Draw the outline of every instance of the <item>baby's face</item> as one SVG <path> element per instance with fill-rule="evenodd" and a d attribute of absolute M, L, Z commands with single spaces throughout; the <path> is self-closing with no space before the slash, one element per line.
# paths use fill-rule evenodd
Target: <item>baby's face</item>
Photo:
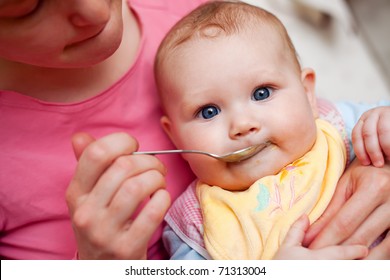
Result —
<path fill-rule="evenodd" d="M 257 34 L 259 36 L 250 36 L 238 35 L 210 40 L 203 39 L 186 43 L 175 52 L 163 68 L 168 75 L 163 75 L 163 90 L 166 94 L 163 101 L 167 114 L 162 120 L 165 129 L 179 149 L 191 149 L 202 150 L 218 154 L 223 154 L 259 143 L 271 143 L 253 157 L 238 163 L 224 163 L 206 156 L 189 154 L 183 155 L 200 180 L 211 185 L 216 185 L 229 190 L 241 190 L 248 187 L 259 178 L 268 175 L 275 174 L 282 168 L 307 152 L 313 146 L 316 136 L 316 130 L 313 112 L 315 108 L 314 95 L 314 73 L 309 70 L 301 72 L 287 55 L 278 36 Z"/>
<path fill-rule="evenodd" d="M 69 68 L 90 66 L 99 62 L 111 55 L 119 46 L 122 36 L 122 0 L 111 0 L 77 1 L 59 0 L 55 1 L 49 0 L 0 0 L 0 58 L 46 67 L 52 67 Z"/>

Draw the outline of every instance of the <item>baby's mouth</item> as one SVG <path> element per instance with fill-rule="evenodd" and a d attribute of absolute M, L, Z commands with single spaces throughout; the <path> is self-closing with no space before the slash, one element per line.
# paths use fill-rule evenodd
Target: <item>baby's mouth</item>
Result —
<path fill-rule="evenodd" d="M 271 145 L 271 142 L 268 141 L 260 144 L 256 144 L 250 147 L 252 148 L 248 150 L 246 154 L 242 155 L 237 161 L 233 162 L 230 163 L 233 164 L 238 164 L 248 160 L 255 156 L 266 148 L 270 145 Z"/>

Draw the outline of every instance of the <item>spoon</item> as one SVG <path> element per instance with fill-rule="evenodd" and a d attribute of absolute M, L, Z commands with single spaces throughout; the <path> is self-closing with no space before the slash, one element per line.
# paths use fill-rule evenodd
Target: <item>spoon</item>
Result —
<path fill-rule="evenodd" d="M 219 155 L 203 151 L 195 150 L 172 150 L 150 151 L 140 151 L 131 153 L 134 155 L 151 155 L 161 154 L 184 153 L 193 153 L 206 155 L 217 159 L 222 161 L 231 163 L 238 162 L 245 160 L 253 156 L 259 152 L 269 144 L 267 143 L 259 144 L 251 146 L 235 151 L 223 155 Z"/>

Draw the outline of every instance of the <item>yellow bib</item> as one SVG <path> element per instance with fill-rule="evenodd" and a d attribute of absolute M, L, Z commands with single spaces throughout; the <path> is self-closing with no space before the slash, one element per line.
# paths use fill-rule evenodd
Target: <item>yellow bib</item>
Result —
<path fill-rule="evenodd" d="M 346 151 L 342 138 L 334 127 L 325 121 L 317 119 L 317 139 L 312 149 L 299 159 L 284 168 L 276 175 L 267 176 L 258 180 L 245 191 L 237 192 L 227 191 L 215 186 L 198 183 L 196 191 L 202 211 L 204 230 L 204 240 L 206 248 L 213 259 L 272 259 L 286 235 L 291 225 L 295 221 L 304 213 L 308 214 L 310 221 L 315 221 L 323 212 L 331 199 L 338 181 L 345 168 L 346 158 Z"/>

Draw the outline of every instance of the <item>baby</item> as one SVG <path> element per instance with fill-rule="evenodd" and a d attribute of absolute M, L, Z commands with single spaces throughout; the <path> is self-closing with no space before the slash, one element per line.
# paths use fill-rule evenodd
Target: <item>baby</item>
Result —
<path fill-rule="evenodd" d="M 170 251 L 178 258 L 197 258 L 197 254 L 204 258 L 223 259 L 273 259 L 293 223 L 306 214 L 312 223 L 322 214 L 329 202 L 347 162 L 346 139 L 341 117 L 331 104 L 327 113 L 328 121 L 319 118 L 315 94 L 315 72 L 311 69 L 301 69 L 294 47 L 283 25 L 276 17 L 264 10 L 244 3 L 219 1 L 206 4 L 195 10 L 175 25 L 160 46 L 155 63 L 155 73 L 165 114 L 161 120 L 163 128 L 179 149 L 195 149 L 219 154 L 223 154 L 257 144 L 262 144 L 262 148 L 255 156 L 237 163 L 226 163 L 203 155 L 183 154 L 198 178 L 175 203 L 166 217 L 169 227 L 165 234 Z M 362 258 L 367 251 L 356 245 L 350 258 Z M 183 254 L 177 251 L 183 247 L 177 245 L 178 240 L 185 243 L 195 252 Z M 295 253 L 277 254 L 277 258 L 291 258 Z M 321 258 L 337 258 L 324 253 Z M 307 259 L 313 255 L 304 255 Z"/>

